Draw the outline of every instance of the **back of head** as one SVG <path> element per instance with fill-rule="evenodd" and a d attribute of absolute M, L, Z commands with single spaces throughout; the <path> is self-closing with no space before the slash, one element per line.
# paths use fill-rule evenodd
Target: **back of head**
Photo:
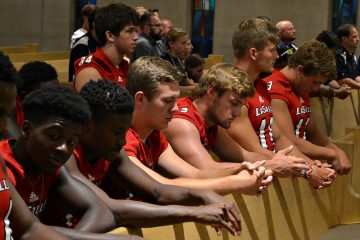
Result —
<path fill-rule="evenodd" d="M 88 16 L 89 32 L 94 29 L 94 25 L 96 12 L 97 12 L 99 8 L 97 7 L 96 7 L 88 14 L 87 18 Z"/>
<path fill-rule="evenodd" d="M 19 80 L 17 83 L 18 93 L 22 94 L 23 91 L 27 94 L 35 89 L 40 87 L 41 84 L 54 81 L 58 84 L 58 75 L 55 68 L 51 65 L 45 62 L 37 61 L 29 62 L 25 64 L 20 68 L 19 73 Z"/>
<path fill-rule="evenodd" d="M 199 55 L 197 54 L 191 54 L 190 56 L 185 59 L 184 66 L 185 64 L 185 69 L 195 68 L 203 64 L 205 64 L 205 63 L 204 59 Z"/>
<path fill-rule="evenodd" d="M 124 4 L 118 3 L 113 3 L 101 8 L 96 12 L 95 17 L 95 31 L 100 45 L 103 46 L 106 44 L 106 32 L 109 31 L 117 37 L 121 31 L 129 24 L 137 25 L 139 21 L 139 16 L 136 11 L 132 8 Z"/>
<path fill-rule="evenodd" d="M 213 87 L 220 96 L 226 91 L 228 90 L 232 91 L 238 95 L 243 98 L 249 97 L 254 95 L 255 89 L 253 84 L 248 78 L 247 74 L 234 65 L 226 63 L 218 64 L 213 66 L 202 76 L 196 89 L 193 93 L 194 98 L 197 98 L 205 96 L 209 87 Z"/>
<path fill-rule="evenodd" d="M 176 68 L 169 62 L 157 57 L 152 57 L 146 56 L 138 59 L 133 63 L 131 65 L 127 76 L 126 89 L 128 89 L 132 96 L 134 96 L 136 92 L 140 91 L 144 92 L 144 94 L 150 101 L 159 88 L 161 83 L 179 83 L 180 75 Z"/>
<path fill-rule="evenodd" d="M 24 118 L 34 124 L 40 124 L 47 121 L 51 117 L 56 117 L 69 120 L 82 125 L 90 121 L 91 115 L 89 107 L 85 100 L 80 97 L 69 88 L 57 85 L 43 85 L 38 89 L 27 95 L 23 102 Z"/>
<path fill-rule="evenodd" d="M 82 88 L 79 94 L 88 104 L 91 110 L 93 120 L 103 118 L 111 114 L 131 114 L 134 110 L 134 102 L 132 97 L 128 91 L 117 84 L 105 79 L 100 80 L 96 81 L 91 80 Z"/>
<path fill-rule="evenodd" d="M 0 82 L 3 82 L 15 85 L 17 80 L 17 73 L 15 68 L 11 62 L 8 56 L 0 52 Z"/>
<path fill-rule="evenodd" d="M 324 30 L 325 31 L 323 31 L 317 35 L 316 40 L 317 40 L 324 43 L 330 49 L 336 49 L 341 47 L 341 44 L 337 36 L 332 32 Z"/>
<path fill-rule="evenodd" d="M 312 40 L 306 42 L 290 57 L 288 65 L 291 68 L 295 68 L 301 64 L 304 75 L 309 76 L 313 76 L 319 74 L 328 78 L 329 79 L 335 79 L 336 75 L 336 66 L 335 59 L 332 53 L 325 44 L 316 40 Z"/>
<path fill-rule="evenodd" d="M 350 35 L 351 29 L 353 28 L 357 29 L 355 28 L 357 27 L 352 24 L 346 24 L 339 26 L 336 33 L 340 41 L 342 41 L 342 37 L 349 37 Z"/>
<path fill-rule="evenodd" d="M 271 42 L 276 44 L 278 41 L 278 37 L 276 33 L 276 28 L 270 24 L 270 23 L 258 18 L 250 18 L 241 22 L 235 30 L 233 34 L 232 41 L 233 51 L 235 57 L 243 57 L 248 49 L 255 48 L 260 51 L 265 47 L 267 43 Z"/>
<path fill-rule="evenodd" d="M 87 17 L 96 9 L 96 5 L 92 4 L 87 4 L 83 6 L 81 10 L 82 15 L 83 17 Z"/>

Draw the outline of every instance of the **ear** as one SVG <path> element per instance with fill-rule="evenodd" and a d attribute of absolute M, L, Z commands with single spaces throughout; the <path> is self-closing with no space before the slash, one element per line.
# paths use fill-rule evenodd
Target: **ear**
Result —
<path fill-rule="evenodd" d="M 30 134 L 33 129 L 33 128 L 29 121 L 27 120 L 25 120 L 23 124 L 23 126 L 21 130 L 22 137 L 23 136 L 26 140 L 30 135 Z"/>
<path fill-rule="evenodd" d="M 250 58 L 254 61 L 255 61 L 258 53 L 257 52 L 256 48 L 250 48 L 249 51 Z"/>
<path fill-rule="evenodd" d="M 298 65 L 296 68 L 296 71 L 297 75 L 301 74 L 303 71 L 303 66 L 302 65 Z"/>
<path fill-rule="evenodd" d="M 212 100 L 216 98 L 217 97 L 217 93 L 215 89 L 213 88 L 215 87 L 209 86 L 207 90 L 207 94 L 208 98 Z"/>
<path fill-rule="evenodd" d="M 136 107 L 140 107 L 144 105 L 145 101 L 147 101 L 147 100 L 146 96 L 145 96 L 143 91 L 139 91 L 135 93 L 134 98 L 135 105 Z"/>
<path fill-rule="evenodd" d="M 106 31 L 105 35 L 107 40 L 108 41 L 110 42 L 114 42 L 115 38 L 114 40 L 115 36 L 109 31 Z"/>

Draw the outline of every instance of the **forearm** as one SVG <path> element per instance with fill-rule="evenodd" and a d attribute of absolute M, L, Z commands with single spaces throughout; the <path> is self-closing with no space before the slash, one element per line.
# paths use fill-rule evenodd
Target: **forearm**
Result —
<path fill-rule="evenodd" d="M 298 138 L 293 142 L 295 146 L 295 147 L 308 157 L 312 159 L 317 159 L 322 160 L 333 161 L 337 156 L 336 152 L 326 147 L 319 146 L 312 143 L 308 141 L 303 139 Z"/>
<path fill-rule="evenodd" d="M 352 88 L 360 89 L 360 83 L 354 80 L 349 78 L 344 78 L 346 79 L 342 79 L 338 81 L 341 84 L 345 84 Z"/>
<path fill-rule="evenodd" d="M 180 223 L 184 222 L 193 221 L 197 218 L 192 214 L 195 207 L 190 207 L 175 205 L 167 205 L 163 206 L 150 204 L 149 203 L 133 201 L 123 200 L 113 200 L 110 207 L 115 217 L 117 226 L 134 227 L 152 227 Z"/>
<path fill-rule="evenodd" d="M 66 228 L 56 227 L 54 225 L 53 229 L 58 232 L 63 234 L 73 240 L 138 240 L 143 239 L 143 238 L 136 236 L 129 235 L 109 234 L 102 234 L 86 232 L 78 231 Z"/>
<path fill-rule="evenodd" d="M 229 177 L 213 178 L 207 179 L 183 178 L 179 178 L 171 179 L 169 182 L 170 185 L 172 185 L 184 187 L 201 190 L 211 190 L 221 195 L 225 195 L 232 192 L 233 191 L 237 189 L 235 188 L 242 184 L 240 184 L 236 186 L 234 186 L 231 176 L 227 176 Z"/>

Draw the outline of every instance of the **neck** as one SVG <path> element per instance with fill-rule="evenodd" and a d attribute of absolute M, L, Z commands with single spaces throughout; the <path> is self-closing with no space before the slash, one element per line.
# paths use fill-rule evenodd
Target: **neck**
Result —
<path fill-rule="evenodd" d="M 35 177 L 41 174 L 41 172 L 32 164 L 30 159 L 26 153 L 25 150 L 25 143 L 24 139 L 20 138 L 11 146 L 11 147 L 16 161 L 23 167 L 26 175 L 30 177 Z"/>
<path fill-rule="evenodd" d="M 139 135 L 141 139 L 144 139 L 148 137 L 154 130 L 154 129 L 149 126 L 148 127 L 144 121 L 144 116 L 143 116 L 135 109 L 134 113 L 133 114 L 132 127 Z"/>
<path fill-rule="evenodd" d="M 248 79 L 253 82 L 257 79 L 260 73 L 255 67 L 255 65 L 251 62 L 252 61 L 247 59 L 241 58 L 235 58 L 234 63 L 234 65 L 241 69 L 241 70 L 246 72 L 248 75 Z"/>
<path fill-rule="evenodd" d="M 344 48 L 349 52 L 347 53 L 354 54 L 355 50 L 355 49 L 350 47 L 344 46 Z"/>
<path fill-rule="evenodd" d="M 280 70 L 280 71 L 287 79 L 290 83 L 290 85 L 291 85 L 294 92 L 296 92 L 296 86 L 295 88 L 296 82 L 297 77 L 295 69 L 289 68 L 287 65 L 286 67 Z"/>
<path fill-rule="evenodd" d="M 108 42 L 106 45 L 101 48 L 104 53 L 109 59 L 113 65 L 118 66 L 124 57 L 124 54 L 122 53 L 118 53 L 118 51 L 116 49 L 115 45 L 110 45 Z"/>
<path fill-rule="evenodd" d="M 194 99 L 193 104 L 194 105 L 196 109 L 204 119 L 207 127 L 211 127 L 215 125 L 216 124 L 212 121 L 211 120 L 209 116 L 209 104 L 210 104 L 206 98 L 206 96 L 205 96 L 198 98 Z"/>

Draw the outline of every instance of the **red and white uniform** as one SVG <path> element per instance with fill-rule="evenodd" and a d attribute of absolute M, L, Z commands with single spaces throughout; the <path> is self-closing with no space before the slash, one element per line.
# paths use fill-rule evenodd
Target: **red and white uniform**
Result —
<path fill-rule="evenodd" d="M 147 167 L 154 170 L 158 163 L 158 160 L 161 154 L 165 151 L 168 146 L 168 142 L 165 137 L 160 131 L 154 130 L 147 138 L 144 143 L 138 134 L 134 129 L 130 128 L 126 134 L 126 143 L 124 147 L 123 147 L 126 152 L 128 156 L 135 157 L 143 163 Z"/>
<path fill-rule="evenodd" d="M 311 113 L 310 100 L 309 95 L 306 93 L 299 96 L 295 94 L 288 79 L 279 71 L 275 71 L 273 74 L 262 80 L 266 82 L 269 95 L 271 99 L 280 99 L 286 102 L 291 116 L 294 128 L 295 133 L 297 137 L 306 139 L 306 127 L 310 118 Z"/>
<path fill-rule="evenodd" d="M 74 62 L 75 72 L 75 77 L 73 82 L 73 86 L 75 86 L 76 77 L 80 71 L 86 68 L 95 68 L 99 72 L 102 77 L 118 84 L 124 88 L 126 84 L 126 78 L 129 68 L 129 62 L 124 59 L 123 58 L 118 67 L 114 65 L 100 48 L 98 48 L 95 53 L 89 55 L 81 58 Z"/>
<path fill-rule="evenodd" d="M 206 125 L 205 120 L 203 117 L 197 110 L 193 104 L 193 99 L 189 97 L 183 97 L 185 98 L 181 98 L 177 99 L 178 110 L 177 112 L 173 114 L 173 118 L 179 118 L 187 120 L 193 124 L 198 130 L 200 136 L 200 140 L 205 149 L 210 150 L 211 150 L 215 143 L 217 135 L 218 126 L 216 125 L 212 127 L 208 128 Z"/>
<path fill-rule="evenodd" d="M 103 181 L 106 177 L 110 164 L 110 160 L 99 159 L 96 163 L 92 164 L 85 160 L 83 155 L 82 148 L 81 144 L 78 144 L 75 149 L 73 153 L 75 157 L 77 164 L 78 168 L 82 174 L 86 177 L 93 183 L 99 186 Z M 57 200 L 56 196 L 50 196 L 48 202 L 47 207 L 44 212 L 44 218 L 42 219 L 46 224 L 72 228 L 74 228 L 79 221 L 61 205 Z M 117 193 L 116 185 L 112 185 L 108 188 Z"/>
<path fill-rule="evenodd" d="M 247 99 L 246 107 L 248 107 L 248 116 L 251 123 L 257 135 L 258 135 L 261 146 L 273 152 L 275 146 L 273 138 L 272 128 L 273 118 L 271 103 L 271 100 L 268 94 L 267 89 L 267 85 L 263 80 L 258 79 L 255 83 L 256 91 L 254 97 Z"/>
<path fill-rule="evenodd" d="M 9 240 L 14 239 L 11 237 L 12 231 L 9 226 L 10 224 L 9 217 L 11 210 L 12 204 L 10 191 L 8 182 L 5 174 L 3 170 L 2 162 L 0 159 L 0 240 Z"/>
<path fill-rule="evenodd" d="M 56 180 L 58 176 L 60 169 L 53 175 L 45 174 L 38 175 L 34 179 L 27 176 L 24 169 L 16 160 L 12 150 L 10 144 L 13 144 L 15 140 L 6 140 L 1 142 L 0 143 L 0 153 L 3 157 L 5 161 L 7 168 L 7 172 L 10 180 L 25 202 L 29 208 L 34 214 L 39 216 L 44 209 L 48 198 L 49 191 Z"/>

